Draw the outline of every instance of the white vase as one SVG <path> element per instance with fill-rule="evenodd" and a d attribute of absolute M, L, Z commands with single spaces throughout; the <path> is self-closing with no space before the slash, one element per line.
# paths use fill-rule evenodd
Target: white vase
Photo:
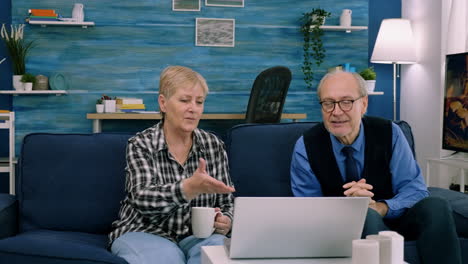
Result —
<path fill-rule="evenodd" d="M 370 92 L 374 92 L 375 88 L 376 80 L 366 80 L 367 87 L 367 91 Z"/>
<path fill-rule="evenodd" d="M 84 20 L 84 5 L 80 3 L 75 3 L 72 12 L 72 18 L 77 22 L 83 22 Z"/>
<path fill-rule="evenodd" d="M 96 104 L 96 113 L 103 113 L 104 111 L 104 104 Z"/>
<path fill-rule="evenodd" d="M 25 82 L 27 83 L 23 83 L 23 87 L 25 91 L 32 91 L 33 85 L 33 83 L 31 82 Z"/>
<path fill-rule="evenodd" d="M 107 113 L 111 113 L 116 112 L 116 100 L 104 100 L 104 106 L 105 104 L 104 111 Z"/>
<path fill-rule="evenodd" d="M 13 75 L 13 85 L 14 89 L 18 91 L 22 91 L 23 89 L 23 83 L 21 81 L 22 75 Z"/>
<path fill-rule="evenodd" d="M 340 26 L 345 27 L 350 27 L 351 25 L 352 19 L 351 14 L 352 16 L 352 10 L 350 9 L 343 9 L 340 18 Z"/>

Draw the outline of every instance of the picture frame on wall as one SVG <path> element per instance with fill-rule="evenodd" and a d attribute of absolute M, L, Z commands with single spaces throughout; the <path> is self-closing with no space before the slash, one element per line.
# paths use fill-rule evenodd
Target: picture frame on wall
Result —
<path fill-rule="evenodd" d="M 172 0 L 172 10 L 175 11 L 200 11 L 201 9 L 201 5 L 200 1 L 202 0 Z"/>
<path fill-rule="evenodd" d="M 216 6 L 233 7 L 244 7 L 244 0 L 205 0 L 205 6 Z"/>
<path fill-rule="evenodd" d="M 206 18 L 196 18 L 196 28 L 195 45 L 198 46 L 229 47 L 235 47 L 235 19 Z"/>

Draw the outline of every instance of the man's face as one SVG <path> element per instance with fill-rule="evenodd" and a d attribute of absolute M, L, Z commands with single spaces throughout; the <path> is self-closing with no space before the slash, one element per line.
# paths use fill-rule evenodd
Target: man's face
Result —
<path fill-rule="evenodd" d="M 325 127 L 332 134 L 338 138 L 338 140 L 344 144 L 352 144 L 358 135 L 362 117 L 367 110 L 368 100 L 368 96 L 360 97 L 359 86 L 358 81 L 349 73 L 343 72 L 329 77 L 325 80 L 321 88 L 320 95 L 320 102 L 340 102 L 338 101 L 348 100 L 348 107 L 351 100 L 352 108 L 344 112 L 338 103 L 335 104 L 333 111 L 329 112 L 325 111 L 322 106 L 322 115 Z"/>

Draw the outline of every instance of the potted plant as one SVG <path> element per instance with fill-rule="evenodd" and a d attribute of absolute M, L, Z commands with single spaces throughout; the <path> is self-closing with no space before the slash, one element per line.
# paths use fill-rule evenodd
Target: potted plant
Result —
<path fill-rule="evenodd" d="M 101 99 L 97 99 L 96 104 L 96 112 L 99 113 L 103 113 L 104 111 L 104 107 L 103 100 Z"/>
<path fill-rule="evenodd" d="M 33 84 L 35 83 L 35 76 L 29 73 L 24 73 L 21 78 L 21 82 L 23 83 L 23 89 L 26 91 L 32 91 Z"/>
<path fill-rule="evenodd" d="M 301 32 L 303 33 L 304 39 L 303 50 L 304 50 L 302 70 L 304 74 L 304 79 L 306 83 L 308 88 L 312 88 L 313 76 L 313 64 L 311 60 L 315 60 L 315 66 L 320 67 L 325 57 L 325 50 L 322 43 L 323 29 L 319 27 L 324 24 L 326 17 L 328 17 L 332 14 L 320 8 L 314 9 L 310 12 L 304 13 L 301 19 L 302 24 L 301 27 Z"/>
<path fill-rule="evenodd" d="M 368 67 L 359 72 L 360 76 L 366 81 L 367 87 L 368 92 L 372 92 L 375 90 L 376 78 L 376 72 L 375 72 L 373 67 Z"/>
<path fill-rule="evenodd" d="M 116 97 L 112 98 L 106 95 L 104 95 L 100 98 L 104 101 L 104 112 L 109 113 L 117 112 L 116 111 Z"/>
<path fill-rule="evenodd" d="M 10 57 L 12 61 L 13 71 L 13 85 L 16 90 L 21 90 L 23 86 L 20 81 L 22 75 L 26 72 L 25 65 L 26 59 L 28 54 L 30 50 L 33 46 L 33 41 L 28 42 L 23 39 L 24 35 L 24 24 L 18 25 L 10 25 L 10 33 L 6 28 L 4 22 L 0 30 L 0 35 L 3 40 L 8 51 Z"/>

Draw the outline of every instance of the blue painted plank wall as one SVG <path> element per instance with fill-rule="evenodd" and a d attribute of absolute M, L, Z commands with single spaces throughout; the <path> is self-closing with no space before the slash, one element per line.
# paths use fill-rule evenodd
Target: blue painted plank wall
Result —
<path fill-rule="evenodd" d="M 11 86 L 11 66 L 9 61 L 4 61 L 0 66 L 0 90 L 5 86 Z M 9 24 L 11 21 L 11 4 L 10 0 L 0 0 L 0 24 L 5 23 Z M 4 157 L 8 156 L 9 151 L 8 138 L 8 131 L 0 128 L 0 157 Z M 7 193 L 9 189 L 9 182 L 8 184 L 9 174 L 7 173 L 0 173 L 0 193 Z M 0 109 L 11 109 L 11 96 L 0 96 Z M 7 56 L 6 46 L 0 44 L 0 60 Z"/>
<path fill-rule="evenodd" d="M 143 98 L 150 109 L 157 109 L 156 102 L 159 74 L 168 65 L 185 65 L 199 71 L 207 80 L 211 91 L 206 102 L 205 112 L 245 112 L 251 87 L 258 73 L 271 66 L 282 65 L 289 67 L 293 73 L 293 78 L 283 112 L 306 112 L 310 121 L 320 121 L 320 113 L 315 91 L 305 87 L 301 70 L 302 60 L 302 36 L 299 30 L 299 18 L 314 7 L 321 7 L 333 13 L 326 24 L 337 26 L 342 9 L 353 9 L 353 25 L 368 25 L 368 0 L 344 0 L 329 1 L 321 0 L 296 1 L 284 0 L 246 0 L 244 8 L 204 6 L 204 0 L 200 12 L 172 12 L 172 0 L 98 1 L 84 0 L 85 20 L 94 21 L 97 26 L 85 29 L 76 27 L 42 27 L 27 25 L 25 33 L 27 40 L 36 40 L 36 47 L 32 50 L 27 66 L 28 72 L 50 76 L 58 72 L 68 76 L 70 83 L 69 94 L 62 96 L 14 96 L 13 110 L 17 112 L 17 146 L 26 134 L 33 132 L 85 133 L 92 132 L 92 122 L 86 119 L 86 113 L 94 112 L 96 99 L 105 94 L 112 96 L 137 96 Z M 323 75 L 327 68 L 343 63 L 350 62 L 360 70 L 368 65 L 368 30 L 349 33 L 327 31 L 324 37 L 327 56 L 323 65 L 317 72 L 317 80 Z M 195 47 L 195 21 L 197 17 L 236 19 L 235 48 Z M 75 0 L 15 0 L 12 4 L 12 23 L 22 23 L 29 8 L 40 8 L 55 9 L 65 17 L 70 17 Z M 147 122 L 105 122 L 104 131 L 138 131 L 149 125 Z M 213 121 L 203 121 L 201 127 L 214 130 L 229 128 L 233 122 Z"/>

